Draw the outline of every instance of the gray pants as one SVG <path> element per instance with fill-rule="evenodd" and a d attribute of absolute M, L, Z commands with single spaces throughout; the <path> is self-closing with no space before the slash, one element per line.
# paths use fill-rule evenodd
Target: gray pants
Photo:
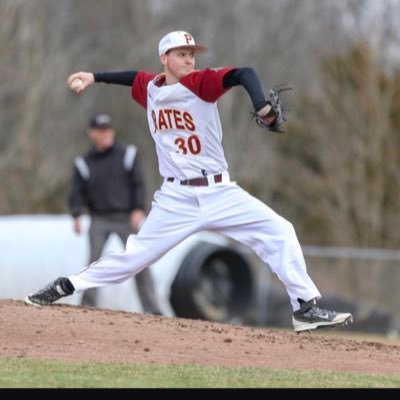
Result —
<path fill-rule="evenodd" d="M 91 216 L 91 223 L 89 231 L 90 253 L 90 258 L 89 263 L 96 261 L 101 257 L 104 246 L 107 240 L 112 233 L 116 233 L 125 245 L 128 235 L 133 234 L 128 214 L 115 214 L 117 215 L 97 216 Z M 146 268 L 135 276 L 137 290 L 142 306 L 144 312 L 152 314 L 161 314 L 155 291 L 152 275 L 150 270 Z M 93 288 L 84 291 L 81 301 L 81 305 L 95 307 L 99 288 Z"/>

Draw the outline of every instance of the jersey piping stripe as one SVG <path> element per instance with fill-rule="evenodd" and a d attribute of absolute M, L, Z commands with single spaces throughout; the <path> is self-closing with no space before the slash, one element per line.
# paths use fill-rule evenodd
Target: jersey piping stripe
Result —
<path fill-rule="evenodd" d="M 128 145 L 125 152 L 123 162 L 125 169 L 128 171 L 132 169 L 137 151 L 137 148 L 133 145 Z"/>
<path fill-rule="evenodd" d="M 86 162 L 83 157 L 80 156 L 75 158 L 75 162 L 74 163 L 77 169 L 81 176 L 84 180 L 88 180 L 90 177 L 90 171 L 88 166 Z"/>

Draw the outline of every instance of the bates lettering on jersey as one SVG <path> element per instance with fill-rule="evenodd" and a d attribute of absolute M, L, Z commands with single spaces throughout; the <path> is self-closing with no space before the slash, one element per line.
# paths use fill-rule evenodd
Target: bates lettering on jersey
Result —
<path fill-rule="evenodd" d="M 183 112 L 179 110 L 175 109 L 160 109 L 156 111 L 153 109 L 151 113 L 155 128 L 155 131 L 166 131 L 177 130 L 193 132 L 197 129 L 196 128 L 192 115 L 187 111 Z"/>

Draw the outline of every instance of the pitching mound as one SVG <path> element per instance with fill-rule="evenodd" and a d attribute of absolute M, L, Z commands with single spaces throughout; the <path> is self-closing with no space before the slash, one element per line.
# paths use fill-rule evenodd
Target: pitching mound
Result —
<path fill-rule="evenodd" d="M 400 372 L 400 346 L 378 342 L 349 339 L 329 335 L 329 331 L 299 335 L 293 332 L 221 324 L 204 321 L 153 316 L 108 310 L 78 307 L 61 304 L 40 308 L 24 305 L 23 301 L 7 300 L 0 300 L 0 357 L 24 357 L 34 359 L 55 359 L 62 360 L 173 364 L 195 364 L 260 367 L 315 369 L 337 371 L 347 371 L 371 373 L 389 373 Z"/>

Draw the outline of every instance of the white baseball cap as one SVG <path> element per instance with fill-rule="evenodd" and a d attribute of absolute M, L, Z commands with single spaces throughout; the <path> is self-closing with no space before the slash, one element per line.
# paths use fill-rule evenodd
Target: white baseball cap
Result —
<path fill-rule="evenodd" d="M 162 38 L 159 43 L 159 54 L 160 56 L 166 53 L 170 50 L 175 48 L 184 47 L 189 47 L 193 48 L 196 52 L 204 52 L 208 49 L 206 47 L 194 44 L 196 43 L 192 35 L 187 32 L 183 31 L 175 31 L 169 33 Z"/>

